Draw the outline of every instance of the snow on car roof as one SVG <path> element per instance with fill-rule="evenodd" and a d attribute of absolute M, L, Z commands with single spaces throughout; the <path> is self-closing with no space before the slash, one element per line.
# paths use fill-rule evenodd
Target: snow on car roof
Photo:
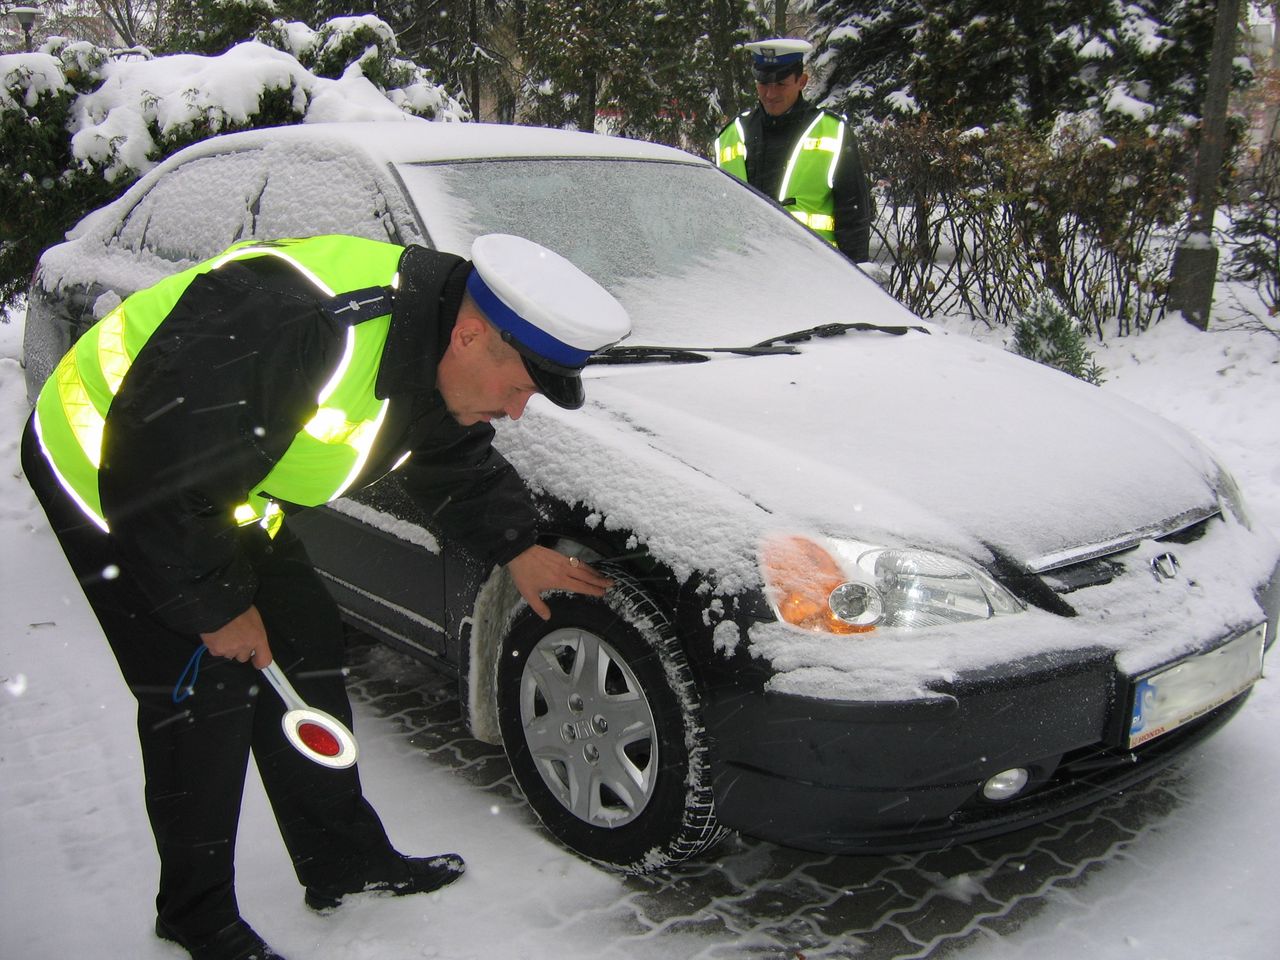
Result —
<path fill-rule="evenodd" d="M 708 164 L 705 160 L 668 146 L 610 136 L 537 127 L 479 123 L 447 123 L 410 118 L 400 121 L 310 123 L 246 131 L 203 141 L 181 152 L 184 158 L 295 140 L 349 148 L 386 163 L 427 162 L 498 157 L 583 157 L 643 159 Z"/>
<path fill-rule="evenodd" d="M 398 163 L 424 163 L 489 158 L 586 158 L 629 159 L 674 162 L 697 166 L 710 166 L 709 162 L 688 153 L 663 145 L 598 134 L 516 125 L 430 121 L 405 115 L 403 119 L 362 122 L 315 122 L 243 131 L 209 138 L 178 151 L 148 171 L 117 200 L 88 214 L 65 235 L 71 241 L 93 232 L 95 227 L 115 217 L 117 209 L 131 207 L 162 174 L 195 159 L 261 148 L 296 145 L 362 155 L 381 168 Z"/>
<path fill-rule="evenodd" d="M 362 165 L 384 182 L 382 189 L 394 201 L 399 199 L 399 189 L 393 186 L 392 166 L 478 159 L 557 158 L 659 161 L 695 168 L 712 166 L 706 161 L 672 147 L 608 136 L 527 126 L 431 121 L 403 115 L 402 119 L 361 122 L 315 122 L 245 131 L 209 138 L 176 152 L 151 169 L 114 201 L 88 214 L 66 234 L 66 240 L 106 243 L 122 219 L 161 178 L 177 168 L 207 158 L 262 151 L 264 157 L 286 151 L 296 157 L 311 155 L 332 159 L 348 157 L 352 166 Z M 173 269 L 144 250 L 131 252 L 109 251 L 107 256 L 120 261 L 103 280 L 133 289 L 158 280 Z M 83 264 L 75 243 L 46 250 L 42 280 L 49 287 L 73 280 Z M 363 202 L 355 195 L 339 204 L 340 183 L 351 183 L 341 174 L 319 204 L 345 208 Z M 335 217 L 345 228 L 333 227 L 330 232 L 348 232 L 374 236 L 350 218 Z M 401 209 L 401 220 L 411 221 L 414 215 Z M 423 242 L 422 237 L 408 236 L 408 240 Z"/>

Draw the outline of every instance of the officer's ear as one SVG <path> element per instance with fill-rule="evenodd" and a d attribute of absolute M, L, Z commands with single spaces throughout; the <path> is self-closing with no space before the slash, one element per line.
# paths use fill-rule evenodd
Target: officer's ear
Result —
<path fill-rule="evenodd" d="M 799 76 L 799 89 L 802 91 L 807 84 L 809 77 L 807 73 L 802 71 Z"/>
<path fill-rule="evenodd" d="M 468 311 L 460 311 L 450 336 L 450 347 L 461 352 L 467 352 L 477 346 L 482 345 L 488 331 L 487 321 L 477 313 Z"/>

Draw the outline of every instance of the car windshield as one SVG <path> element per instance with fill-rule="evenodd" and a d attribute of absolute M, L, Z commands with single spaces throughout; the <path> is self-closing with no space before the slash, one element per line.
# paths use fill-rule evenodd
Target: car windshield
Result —
<path fill-rule="evenodd" d="M 524 158 L 397 166 L 436 247 L 466 256 L 476 235 L 495 232 L 526 236 L 564 255 L 617 296 L 630 313 L 635 329 L 628 343 L 679 346 L 739 346 L 821 323 L 848 321 L 902 323 L 914 320 L 837 252 L 778 209 L 714 168 L 697 164 L 637 160 Z"/>

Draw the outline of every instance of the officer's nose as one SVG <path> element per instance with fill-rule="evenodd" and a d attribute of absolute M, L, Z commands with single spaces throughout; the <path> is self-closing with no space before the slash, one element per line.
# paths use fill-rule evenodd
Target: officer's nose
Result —
<path fill-rule="evenodd" d="M 522 415 L 527 404 L 534 391 L 521 390 L 504 406 L 504 411 L 509 418 L 513 420 L 518 420 Z"/>

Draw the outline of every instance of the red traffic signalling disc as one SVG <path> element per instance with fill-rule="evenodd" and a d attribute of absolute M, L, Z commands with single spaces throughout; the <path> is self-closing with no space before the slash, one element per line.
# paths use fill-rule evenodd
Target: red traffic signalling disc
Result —
<path fill-rule="evenodd" d="M 341 751 L 342 747 L 337 737 L 329 730 L 312 721 L 303 721 L 297 725 L 297 733 L 302 742 L 312 751 L 326 757 L 336 757 Z"/>
<path fill-rule="evenodd" d="M 281 697 L 287 709 L 281 720 L 284 735 L 293 747 L 313 762 L 336 769 L 348 768 L 357 761 L 358 747 L 351 731 L 336 718 L 325 712 L 310 707 L 303 701 L 276 662 L 273 661 L 261 670 L 264 676 Z"/>
<path fill-rule="evenodd" d="M 288 710 L 282 718 L 282 728 L 286 738 L 293 747 L 313 762 L 336 769 L 346 768 L 354 764 L 358 756 L 358 747 L 352 734 L 340 721 L 325 712 L 309 708 Z"/>

